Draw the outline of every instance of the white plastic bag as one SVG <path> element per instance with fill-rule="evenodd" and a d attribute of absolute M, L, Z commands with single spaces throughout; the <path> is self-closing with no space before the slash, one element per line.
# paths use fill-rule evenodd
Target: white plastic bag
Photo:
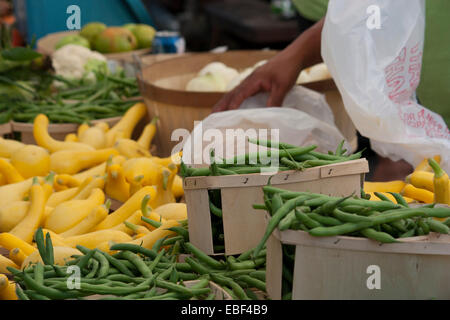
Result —
<path fill-rule="evenodd" d="M 417 103 L 415 96 L 415 91 L 419 83 L 424 39 L 425 9 L 424 0 L 330 0 L 322 36 L 322 56 L 340 91 L 347 111 L 356 127 L 361 134 L 371 139 L 371 146 L 378 153 L 395 161 L 403 158 L 415 166 L 424 158 L 440 154 L 443 168 L 450 172 L 450 133 L 442 117 Z"/>
<path fill-rule="evenodd" d="M 265 140 L 269 139 L 300 146 L 314 144 L 318 146 L 317 150 L 325 153 L 330 150 L 334 151 L 338 144 L 345 139 L 335 125 L 333 114 L 323 95 L 309 89 L 299 86 L 292 89 L 285 98 L 282 107 L 265 107 L 268 96 L 268 93 L 261 93 L 248 99 L 242 104 L 240 109 L 211 114 L 196 126 L 185 142 L 183 148 L 183 161 L 187 164 L 198 166 L 209 164 L 209 150 L 212 148 L 216 150 L 216 158 L 225 159 L 232 156 L 265 149 L 252 150 L 247 143 L 239 143 L 238 138 L 234 138 L 231 134 L 236 134 L 242 142 L 252 135 L 256 134 L 258 138 Z M 241 129 L 230 134 L 226 134 L 227 129 Z M 350 144 L 346 142 L 343 147 L 352 152 Z"/>

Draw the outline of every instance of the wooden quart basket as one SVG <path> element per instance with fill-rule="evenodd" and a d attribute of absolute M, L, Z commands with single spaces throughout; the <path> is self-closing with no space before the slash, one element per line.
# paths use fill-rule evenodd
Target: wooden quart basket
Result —
<path fill-rule="evenodd" d="M 225 250 L 226 255 L 240 254 L 257 246 L 264 233 L 266 225 L 263 212 L 253 208 L 253 204 L 259 204 L 264 203 L 262 187 L 268 184 L 269 177 L 272 186 L 276 186 L 293 191 L 306 191 L 325 194 L 333 196 L 347 196 L 354 193 L 359 194 L 364 182 L 364 174 L 369 171 L 367 159 L 359 159 L 325 166 L 310 168 L 303 171 L 282 171 L 273 175 L 261 174 L 255 174 L 216 176 L 190 177 L 185 178 L 183 183 L 188 216 L 190 241 L 204 252 L 211 255 L 220 253 L 214 252 L 211 225 L 211 219 L 208 190 L 215 189 L 220 189 L 222 206 Z"/>
<path fill-rule="evenodd" d="M 138 76 L 140 90 L 149 111 L 150 117 L 159 116 L 158 128 L 155 139 L 161 157 L 169 156 L 173 148 L 180 141 L 172 141 L 172 133 L 177 129 L 185 129 L 191 132 L 194 127 L 194 122 L 203 120 L 210 114 L 213 107 L 223 96 L 225 92 L 194 92 L 185 90 L 187 83 L 198 74 L 203 67 L 212 62 L 221 62 L 240 71 L 255 65 L 259 61 L 271 59 L 278 51 L 258 50 L 239 50 L 222 53 L 191 53 L 183 55 L 173 55 L 173 59 L 166 54 L 159 57 L 141 57 L 141 72 Z M 344 107 L 341 97 L 333 80 L 329 79 L 309 83 L 305 83 L 301 85 L 314 90 L 323 93 L 334 114 L 336 125 L 355 150 L 357 146 L 356 130 Z"/>
<path fill-rule="evenodd" d="M 346 300 L 365 299 L 450 299 L 450 235 L 431 233 L 427 235 L 401 239 L 402 243 L 381 244 L 370 239 L 346 236 L 324 237 L 314 237 L 303 231 L 292 230 L 280 231 L 277 228 L 267 242 L 266 280 L 269 297 L 275 300 L 281 299 L 282 283 L 282 244 L 296 245 L 293 277 L 292 300 L 303 300 L 342 299 Z M 379 277 L 379 288 L 373 286 L 371 277 Z M 266 220 L 270 219 L 266 214 Z"/>

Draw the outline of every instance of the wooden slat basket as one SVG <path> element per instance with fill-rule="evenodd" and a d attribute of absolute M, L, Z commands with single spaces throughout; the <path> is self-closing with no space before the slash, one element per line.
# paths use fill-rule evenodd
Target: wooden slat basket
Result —
<path fill-rule="evenodd" d="M 220 188 L 221 196 L 225 249 L 225 254 L 230 255 L 239 254 L 255 247 L 259 242 L 265 230 L 264 212 L 253 208 L 253 204 L 264 204 L 262 187 L 268 184 L 268 180 L 271 176 L 270 185 L 279 186 L 290 191 L 306 191 L 337 196 L 346 196 L 359 193 L 363 185 L 364 175 L 368 171 L 368 163 L 366 159 L 359 159 L 325 166 L 310 168 L 303 171 L 282 171 L 273 175 L 259 174 L 254 174 L 219 176 L 189 177 L 184 179 L 185 198 L 187 206 L 189 226 L 189 238 L 193 244 L 209 255 L 217 254 L 220 252 L 214 252 L 211 225 L 208 190 Z"/>
<path fill-rule="evenodd" d="M 382 244 L 370 239 L 346 236 L 324 237 L 314 237 L 303 231 L 289 230 L 279 232 L 277 228 L 267 242 L 267 252 L 266 275 L 267 291 L 270 298 L 276 300 L 281 299 L 282 285 L 282 244 L 296 245 L 293 277 L 292 300 L 318 300 L 395 299 L 450 299 L 450 235 L 431 233 L 426 236 L 403 238 L 401 243 Z M 379 288 L 373 277 L 379 277 Z M 270 219 L 266 213 L 266 220 Z"/>

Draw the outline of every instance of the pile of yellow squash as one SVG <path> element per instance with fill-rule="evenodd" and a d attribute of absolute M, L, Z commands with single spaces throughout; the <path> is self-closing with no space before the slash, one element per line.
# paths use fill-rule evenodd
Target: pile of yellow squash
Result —
<path fill-rule="evenodd" d="M 364 184 L 364 192 L 371 195 L 370 200 L 381 201 L 373 192 L 379 192 L 388 197 L 391 201 L 396 202 L 395 198 L 388 192 L 401 193 L 408 203 L 414 202 L 423 203 L 441 203 L 450 205 L 449 196 L 450 185 L 447 178 L 445 176 L 437 181 L 434 172 L 428 162 L 428 159 L 424 159 L 421 163 L 415 167 L 413 172 L 406 177 L 405 181 L 400 180 L 384 182 L 370 182 L 366 181 Z M 439 154 L 433 157 L 434 161 L 439 164 L 441 160 Z M 435 190 L 435 185 L 439 185 L 438 190 Z M 445 193 L 447 197 L 440 195 Z M 446 181 L 441 182 L 446 179 Z"/>
<path fill-rule="evenodd" d="M 166 229 L 178 225 L 179 221 L 187 219 L 187 211 L 185 203 L 176 202 L 183 194 L 182 180 L 177 174 L 180 155 L 166 158 L 159 158 L 151 155 L 150 146 L 156 131 L 155 120 L 146 125 L 138 139 L 132 140 L 133 130 L 146 114 L 146 106 L 142 103 L 137 103 L 128 110 L 116 125 L 109 128 L 108 124 L 101 122 L 91 126 L 84 124 L 79 126 L 77 133 L 67 135 L 63 142 L 55 139 L 48 134 L 49 119 L 42 113 L 34 119 L 33 132 L 37 145 L 26 145 L 17 141 L 0 138 L 0 249 L 9 251 L 8 258 L 0 254 L 0 273 L 7 273 L 7 266 L 21 268 L 32 262 L 39 262 L 40 256 L 33 239 L 36 230 L 41 226 L 45 234 L 50 233 L 54 247 L 55 262 L 61 264 L 72 255 L 79 254 L 76 245 L 108 251 L 111 244 L 123 242 L 138 243 L 150 249 L 158 239 L 176 234 Z M 140 219 L 143 215 L 158 222 L 162 222 L 162 226 L 156 229 Z M 117 210 L 110 212 L 111 200 L 118 201 Z"/>

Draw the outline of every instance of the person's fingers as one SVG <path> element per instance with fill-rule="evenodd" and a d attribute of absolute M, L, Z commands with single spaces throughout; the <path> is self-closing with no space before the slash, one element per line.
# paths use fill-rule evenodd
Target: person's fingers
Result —
<path fill-rule="evenodd" d="M 213 114 L 215 112 L 219 112 L 227 110 L 227 107 L 232 96 L 231 92 L 230 92 L 226 94 L 214 105 L 214 106 L 212 110 Z"/>
<path fill-rule="evenodd" d="M 229 103 L 228 109 L 235 109 L 239 108 L 242 103 L 249 97 L 253 96 L 254 95 L 262 90 L 261 82 L 257 80 L 253 80 L 249 78 L 245 80 L 245 81 L 239 88 L 239 90 L 236 90 Z"/>
<path fill-rule="evenodd" d="M 267 106 L 270 107 L 277 107 L 281 106 L 286 95 L 288 91 L 288 88 L 284 86 L 280 86 L 279 84 L 273 83 L 271 88 L 270 95 L 267 101 Z"/>

